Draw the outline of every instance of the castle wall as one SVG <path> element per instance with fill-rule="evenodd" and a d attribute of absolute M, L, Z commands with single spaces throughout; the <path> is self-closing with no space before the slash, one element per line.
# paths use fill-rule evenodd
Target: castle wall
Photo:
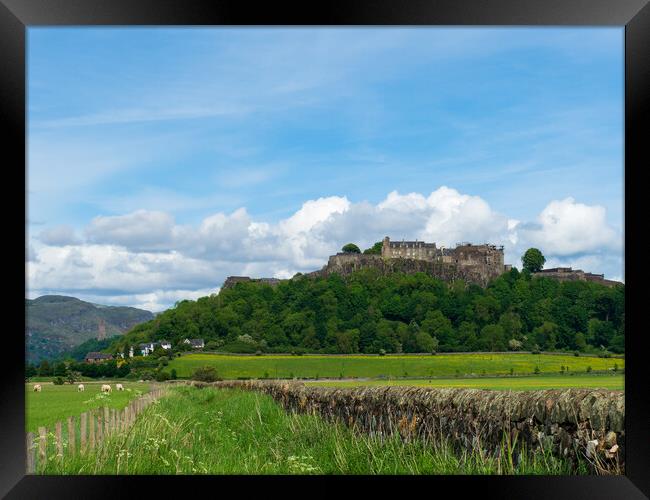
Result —
<path fill-rule="evenodd" d="M 571 268 L 552 268 L 554 269 L 544 270 L 532 274 L 533 277 L 546 277 L 558 280 L 559 281 L 589 281 L 598 283 L 607 286 L 623 285 L 620 282 L 611 280 L 605 280 L 603 274 L 586 273 L 581 270 L 574 270 Z"/>
<path fill-rule="evenodd" d="M 334 273 L 346 276 L 358 270 L 370 268 L 376 269 L 381 275 L 387 275 L 398 272 L 409 274 L 421 272 L 447 282 L 463 279 L 466 283 L 473 283 L 485 287 L 491 278 L 488 274 L 483 273 L 481 269 L 469 267 L 463 268 L 454 264 L 443 263 L 439 259 L 435 261 L 415 259 L 390 258 L 374 255 L 340 253 L 330 257 L 327 264 L 321 270 L 304 275 L 310 277 L 327 276 Z"/>

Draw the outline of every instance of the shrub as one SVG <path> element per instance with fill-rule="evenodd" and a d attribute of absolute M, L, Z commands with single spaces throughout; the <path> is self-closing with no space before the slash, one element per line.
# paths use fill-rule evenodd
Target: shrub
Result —
<path fill-rule="evenodd" d="M 590 366 L 589 365 L 586 369 L 587 374 L 588 373 L 592 371 L 592 367 Z"/>
<path fill-rule="evenodd" d="M 205 349 L 209 351 L 215 350 L 219 347 L 220 347 L 218 343 L 212 339 L 205 344 Z"/>
<path fill-rule="evenodd" d="M 574 355 L 575 357 L 579 357 L 580 355 L 579 351 L 574 351 Z"/>
<path fill-rule="evenodd" d="M 62 377 L 58 376 L 53 380 L 53 384 L 56 385 L 62 385 L 64 384 L 64 380 Z"/>
<path fill-rule="evenodd" d="M 386 350 L 384 349 L 380 349 L 379 352 L 379 356 L 385 356 L 386 354 Z"/>
<path fill-rule="evenodd" d="M 177 374 L 176 369 L 172 369 L 170 374 L 170 378 L 173 380 L 176 380 L 177 378 Z"/>
<path fill-rule="evenodd" d="M 171 377 L 169 373 L 162 371 L 158 371 L 155 375 L 155 380 L 159 382 L 162 382 L 170 379 Z"/>
<path fill-rule="evenodd" d="M 200 368 L 199 368 L 194 371 L 191 377 L 194 380 L 208 382 L 212 382 L 216 381 L 221 380 L 218 376 L 217 372 L 215 368 L 211 366 L 205 366 Z"/>
<path fill-rule="evenodd" d="M 541 353 L 539 345 L 535 344 L 531 352 L 533 354 L 539 354 Z"/>
<path fill-rule="evenodd" d="M 540 372 L 540 370 L 538 366 L 535 366 L 534 372 L 535 374 L 539 374 Z"/>
<path fill-rule="evenodd" d="M 256 356 L 260 356 L 262 355 L 262 351 L 258 350 L 255 353 Z"/>

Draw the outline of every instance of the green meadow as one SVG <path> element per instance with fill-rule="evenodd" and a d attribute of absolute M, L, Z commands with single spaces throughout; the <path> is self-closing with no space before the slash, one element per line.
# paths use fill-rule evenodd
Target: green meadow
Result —
<path fill-rule="evenodd" d="M 326 421 L 318 415 L 288 413 L 269 396 L 257 393 L 213 388 L 175 387 L 168 394 L 146 409 L 129 432 L 109 437 L 88 454 L 65 455 L 62 461 L 49 461 L 44 469 L 38 470 L 47 474 L 573 474 L 584 474 L 588 470 L 583 462 L 573 471 L 568 461 L 545 454 L 524 454 L 516 463 L 505 445 L 497 458 L 477 452 L 458 451 L 442 439 L 430 442 L 419 440 L 405 441 L 397 435 L 377 436 L 356 432 L 340 423 Z"/>
<path fill-rule="evenodd" d="M 77 416 L 91 409 L 105 406 L 110 408 L 121 409 L 128 405 L 129 401 L 150 390 L 150 383 L 121 382 L 126 390 L 116 392 L 114 381 L 104 381 L 100 382 L 83 382 L 85 389 L 82 393 L 77 391 L 77 384 L 55 385 L 51 383 L 41 383 L 42 392 L 33 392 L 34 383 L 25 384 L 26 398 L 26 432 L 36 432 L 39 426 L 50 426 L 59 421 L 63 421 L 69 416 Z M 101 386 L 108 382 L 112 387 L 112 394 L 101 394 Z"/>
<path fill-rule="evenodd" d="M 205 366 L 214 366 L 219 376 L 224 379 L 253 378 L 415 378 L 427 379 L 437 377 L 508 375 L 553 374 L 559 375 L 563 366 L 568 373 L 584 374 L 588 371 L 604 371 L 623 370 L 625 359 L 566 355 L 560 354 L 500 353 L 461 353 L 430 355 L 406 355 L 384 356 L 360 355 L 305 355 L 301 356 L 281 355 L 252 356 L 194 353 L 172 359 L 166 369 L 169 373 L 174 368 L 178 377 L 189 378 L 196 369 Z"/>
<path fill-rule="evenodd" d="M 573 387 L 616 390 L 624 390 L 624 375 L 597 374 L 595 375 L 577 375 L 573 376 L 561 375 L 539 376 L 504 377 L 453 378 L 443 379 L 375 380 L 307 381 L 306 385 L 333 387 L 383 386 L 387 385 L 396 386 L 418 386 L 436 388 L 468 388 L 498 390 L 533 390 L 560 389 Z"/>

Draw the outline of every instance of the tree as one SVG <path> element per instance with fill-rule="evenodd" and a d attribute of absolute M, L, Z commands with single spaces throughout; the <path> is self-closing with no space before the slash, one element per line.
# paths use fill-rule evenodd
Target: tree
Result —
<path fill-rule="evenodd" d="M 61 377 L 66 377 L 67 373 L 67 368 L 65 364 L 66 363 L 61 362 L 54 364 L 53 374 L 54 376 Z"/>
<path fill-rule="evenodd" d="M 421 331 L 416 334 L 416 341 L 417 347 L 419 352 L 435 352 L 438 347 L 438 340 L 426 332 Z"/>
<path fill-rule="evenodd" d="M 38 371 L 38 375 L 41 376 L 51 376 L 52 374 L 52 369 L 50 366 L 49 362 L 46 360 L 42 360 L 39 366 Z"/>
<path fill-rule="evenodd" d="M 361 251 L 358 246 L 352 243 L 348 243 L 342 247 L 342 251 L 345 253 L 354 253 L 359 254 L 362 252 Z"/>
<path fill-rule="evenodd" d="M 508 341 L 508 345 L 510 349 L 511 350 L 516 351 L 521 349 L 523 345 L 523 343 L 513 338 Z"/>
<path fill-rule="evenodd" d="M 503 329 L 500 325 L 490 324 L 482 328 L 480 335 L 480 341 L 484 349 L 491 351 L 504 351 L 506 348 L 505 335 Z"/>
<path fill-rule="evenodd" d="M 68 383 L 73 384 L 81 379 L 81 374 L 79 371 L 75 371 L 71 369 L 69 370 L 68 371 L 67 376 L 66 378 Z"/>
<path fill-rule="evenodd" d="M 363 254 L 372 255 L 381 255 L 383 244 L 381 241 L 380 242 L 376 242 L 373 246 L 363 251 Z"/>
<path fill-rule="evenodd" d="M 536 248 L 529 248 L 525 253 L 522 258 L 523 268 L 531 272 L 537 272 L 541 270 L 546 260 L 541 251 Z"/>

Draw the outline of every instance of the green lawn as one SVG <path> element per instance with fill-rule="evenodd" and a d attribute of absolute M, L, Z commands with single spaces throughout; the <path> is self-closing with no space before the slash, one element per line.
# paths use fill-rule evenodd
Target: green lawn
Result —
<path fill-rule="evenodd" d="M 597 374 L 596 375 L 578 375 L 574 376 L 564 375 L 505 377 L 458 378 L 444 379 L 380 380 L 328 381 L 307 381 L 306 385 L 334 387 L 381 386 L 387 385 L 398 386 L 420 386 L 440 388 L 467 388 L 505 390 L 530 390 L 559 389 L 572 387 L 587 388 L 600 388 L 612 390 L 624 390 L 624 375 Z"/>
<path fill-rule="evenodd" d="M 619 358 L 602 358 L 585 356 L 508 353 L 465 354 L 461 353 L 418 356 L 384 356 L 346 355 L 328 356 L 312 355 L 298 356 L 276 355 L 251 356 L 193 353 L 173 359 L 166 368 L 168 372 L 175 369 L 179 378 L 190 377 L 194 370 L 203 366 L 214 366 L 221 378 L 236 379 L 241 377 L 260 378 L 401 378 L 409 377 L 418 378 L 494 375 L 508 375 L 513 369 L 515 375 L 532 374 L 537 366 L 542 374 L 559 374 L 561 366 L 569 367 L 569 373 L 585 373 L 588 367 L 595 371 L 604 371 L 615 368 L 624 369 L 624 360 Z"/>
<path fill-rule="evenodd" d="M 373 436 L 355 431 L 339 423 L 329 422 L 317 415 L 288 413 L 269 396 L 257 393 L 213 388 L 176 387 L 170 389 L 170 393 L 145 410 L 128 433 L 110 437 L 93 451 L 85 455 L 66 456 L 61 463 L 55 460 L 47 463 L 46 474 L 454 474 L 560 474 L 587 473 L 583 465 L 573 471 L 568 461 L 545 454 L 525 455 L 515 466 L 506 451 L 498 458 L 477 453 L 455 452 L 447 442 L 404 441 L 398 436 Z"/>
<path fill-rule="evenodd" d="M 50 383 L 42 383 L 42 392 L 33 392 L 34 383 L 25 384 L 26 398 L 26 432 L 35 432 L 39 426 L 52 426 L 55 422 L 64 420 L 69 416 L 77 416 L 91 409 L 106 406 L 110 408 L 123 409 L 130 400 L 145 392 L 150 391 L 150 383 L 121 382 L 126 390 L 117 392 L 113 381 L 103 381 L 99 382 L 84 382 L 85 392 L 77 392 L 77 384 L 71 385 L 54 385 Z M 101 395 L 101 385 L 105 383 L 110 383 L 113 390 L 110 395 Z"/>

